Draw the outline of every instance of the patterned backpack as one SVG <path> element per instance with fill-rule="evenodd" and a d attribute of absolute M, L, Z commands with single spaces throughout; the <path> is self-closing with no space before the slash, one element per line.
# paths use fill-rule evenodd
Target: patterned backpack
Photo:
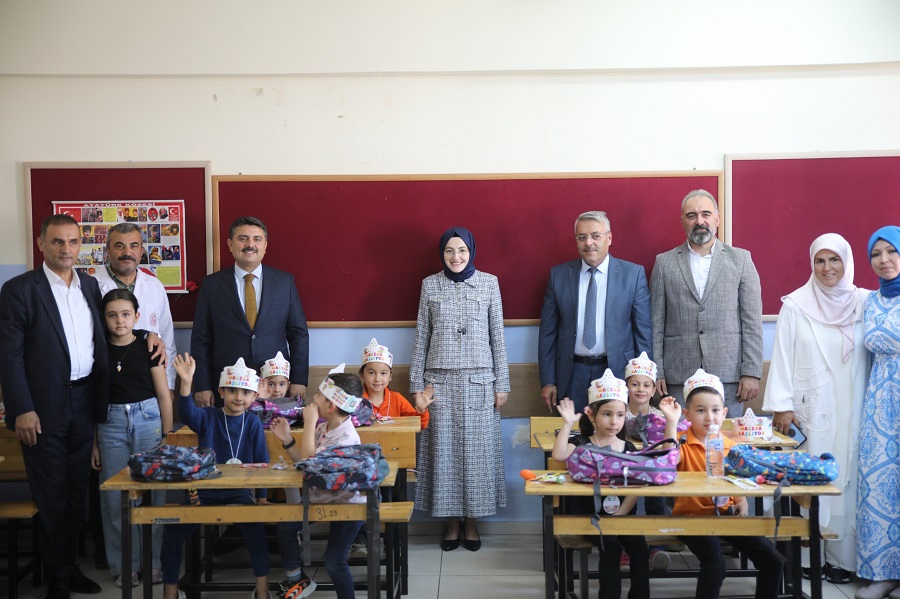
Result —
<path fill-rule="evenodd" d="M 639 414 L 633 418 L 626 420 L 625 429 L 627 438 L 634 440 L 639 440 L 646 446 L 658 442 L 664 438 L 666 422 L 664 417 L 651 413 L 646 415 Z M 685 431 L 691 426 L 690 420 L 682 419 L 678 422 L 677 429 L 678 434 Z"/>
<path fill-rule="evenodd" d="M 675 479 L 679 450 L 676 442 L 672 439 L 665 439 L 633 453 L 623 453 L 589 444 L 576 447 L 566 462 L 567 470 L 575 481 L 589 483 L 598 481 L 602 484 L 641 484 L 664 485 L 672 483 Z M 673 444 L 672 448 L 662 449 L 656 448 L 665 443 Z"/>
<path fill-rule="evenodd" d="M 216 455 L 213 449 L 163 445 L 153 450 L 134 454 L 129 457 L 128 464 L 131 475 L 134 480 L 146 482 L 151 481 L 171 482 L 199 480 L 211 476 L 218 476 L 222 474 L 216 467 Z"/>
<path fill-rule="evenodd" d="M 777 452 L 755 449 L 748 445 L 735 445 L 730 449 L 725 461 L 726 473 L 744 477 L 755 478 L 761 475 L 768 481 L 789 484 L 811 485 L 826 484 L 835 480 L 838 475 L 838 465 L 836 459 L 830 454 L 826 453 L 816 456 L 801 451 L 787 452 Z"/>

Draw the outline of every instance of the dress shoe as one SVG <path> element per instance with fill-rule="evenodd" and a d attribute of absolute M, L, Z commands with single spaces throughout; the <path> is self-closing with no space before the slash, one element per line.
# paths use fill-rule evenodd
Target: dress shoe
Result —
<path fill-rule="evenodd" d="M 76 567 L 69 579 L 68 583 L 68 587 L 71 592 L 83 594 L 97 594 L 101 593 L 102 589 L 100 585 L 83 574 L 80 569 Z"/>
<path fill-rule="evenodd" d="M 881 599 L 887 596 L 898 587 L 898 581 L 894 580 L 890 580 L 888 581 L 874 581 L 863 587 L 858 590 L 855 595 L 856 599 Z"/>
<path fill-rule="evenodd" d="M 54 579 L 52 578 L 47 581 L 48 587 L 48 591 L 46 595 L 46 599 L 70 599 L 70 593 L 68 581 L 60 579 Z"/>
<path fill-rule="evenodd" d="M 459 528 L 456 539 L 446 539 L 447 527 L 445 527 L 444 532 L 444 536 L 441 541 L 440 546 L 443 551 L 452 551 L 458 548 L 460 544 L 460 536 L 462 533 L 462 527 Z"/>
<path fill-rule="evenodd" d="M 463 539 L 463 546 L 468 550 L 473 552 L 478 551 L 481 547 L 481 541 L 476 526 L 476 534 L 478 538 L 473 540 L 469 539 Z"/>

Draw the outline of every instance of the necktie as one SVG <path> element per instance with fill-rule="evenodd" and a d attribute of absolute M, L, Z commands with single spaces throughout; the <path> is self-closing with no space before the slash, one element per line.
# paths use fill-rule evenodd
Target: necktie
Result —
<path fill-rule="evenodd" d="M 245 285 L 244 289 L 245 293 L 245 312 L 247 320 L 251 330 L 254 329 L 257 316 L 257 305 L 255 288 L 253 286 L 254 274 L 246 274 L 244 277 Z"/>
<path fill-rule="evenodd" d="M 595 345 L 596 341 L 597 291 L 597 284 L 595 280 L 595 275 L 597 272 L 597 267 L 592 267 L 587 270 L 590 276 L 585 301 L 583 337 L 583 343 L 589 350 Z"/>

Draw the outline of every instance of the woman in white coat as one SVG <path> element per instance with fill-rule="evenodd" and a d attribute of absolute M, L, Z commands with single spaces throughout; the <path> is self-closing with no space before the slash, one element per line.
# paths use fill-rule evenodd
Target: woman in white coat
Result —
<path fill-rule="evenodd" d="M 776 430 L 787 434 L 793 421 L 807 437 L 805 449 L 812 454 L 831 453 L 838 461 L 840 475 L 834 483 L 842 489 L 842 497 L 820 497 L 820 523 L 839 533 L 840 539 L 824 543 L 826 580 L 838 584 L 850 582 L 856 569 L 856 482 L 860 418 L 870 362 L 869 354 L 863 342 L 863 310 L 868 292 L 853 285 L 854 269 L 852 250 L 844 238 L 834 232 L 817 237 L 810 249 L 812 274 L 806 284 L 783 298 L 776 328 L 774 348 L 766 385 L 763 409 L 775 413 L 773 423 Z"/>

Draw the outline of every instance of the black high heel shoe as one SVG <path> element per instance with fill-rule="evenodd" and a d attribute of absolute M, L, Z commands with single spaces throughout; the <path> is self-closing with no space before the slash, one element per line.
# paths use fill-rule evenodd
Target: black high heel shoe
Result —
<path fill-rule="evenodd" d="M 440 545 L 441 549 L 446 552 L 448 551 L 452 551 L 458 548 L 460 544 L 460 537 L 462 534 L 462 526 L 460 526 L 457 538 L 453 539 L 442 538 Z M 444 527 L 444 536 L 446 537 L 448 527 Z"/>
<path fill-rule="evenodd" d="M 463 539 L 463 546 L 468 550 L 473 552 L 477 551 L 481 548 L 481 544 L 480 535 L 477 529 L 477 524 L 475 532 L 478 538 L 474 540 L 467 539 Z"/>

